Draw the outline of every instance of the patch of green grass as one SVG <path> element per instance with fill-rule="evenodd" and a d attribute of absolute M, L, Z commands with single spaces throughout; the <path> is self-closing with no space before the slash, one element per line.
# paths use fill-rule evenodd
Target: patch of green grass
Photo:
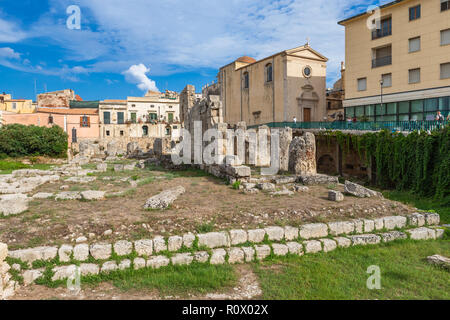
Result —
<path fill-rule="evenodd" d="M 142 186 L 150 184 L 154 182 L 155 180 L 155 178 L 153 177 L 149 177 L 138 181 L 138 185 L 139 187 Z"/>
<path fill-rule="evenodd" d="M 170 266 L 156 270 L 147 268 L 147 269 L 119 271 L 94 276 L 82 277 L 81 283 L 86 285 L 96 285 L 101 282 L 110 281 L 118 288 L 123 291 L 134 290 L 157 289 L 162 295 L 168 295 L 194 293 L 202 294 L 230 287 L 236 283 L 236 276 L 232 267 L 228 265 L 222 265 L 216 266 L 194 263 L 188 266 Z"/>
<path fill-rule="evenodd" d="M 355 247 L 300 257 L 292 256 L 281 258 L 274 258 L 270 261 L 254 265 L 254 270 L 258 276 L 263 292 L 263 299 L 300 300 L 385 299 L 450 299 L 450 289 L 449 274 L 447 270 L 429 264 L 426 260 L 428 256 L 436 254 L 448 255 L 450 251 L 450 243 L 447 239 L 437 241 L 418 242 L 407 240 L 384 244 L 377 246 Z M 368 266 L 379 266 L 381 270 L 381 290 L 369 290 L 366 285 L 368 278 L 372 275 L 367 273 Z"/>
<path fill-rule="evenodd" d="M 237 190 L 239 190 L 240 189 L 241 181 L 237 181 L 232 184 L 232 189 Z"/>
<path fill-rule="evenodd" d="M 434 199 L 430 198 L 424 198 L 410 192 L 398 191 L 388 191 L 383 193 L 384 197 L 388 199 L 401 202 L 407 204 L 412 205 L 417 208 L 421 210 L 431 211 L 432 210 L 439 214 L 441 217 L 441 224 L 450 224 L 450 203 L 447 201 L 438 201 Z"/>
<path fill-rule="evenodd" d="M 38 237 L 34 237 L 29 240 L 28 241 L 26 247 L 32 247 L 30 248 L 37 247 L 44 244 L 46 241 L 46 239 L 41 236 L 36 236 Z"/>
<path fill-rule="evenodd" d="M 33 169 L 44 170 L 48 170 L 54 165 L 46 164 L 37 164 L 29 165 L 21 163 L 21 162 L 9 160 L 0 160 L 0 174 L 11 174 L 13 171 L 23 169 Z"/>
<path fill-rule="evenodd" d="M 214 229 L 214 223 L 212 222 L 208 222 L 210 223 L 204 223 L 196 227 L 196 231 L 199 233 L 205 233 L 212 232 Z"/>

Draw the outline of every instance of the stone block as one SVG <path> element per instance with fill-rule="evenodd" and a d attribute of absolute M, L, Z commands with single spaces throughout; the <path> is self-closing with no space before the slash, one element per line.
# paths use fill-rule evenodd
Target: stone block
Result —
<path fill-rule="evenodd" d="M 60 262 L 69 262 L 71 258 L 72 252 L 73 254 L 73 246 L 69 245 L 62 245 L 59 249 L 58 251 L 59 259 Z"/>
<path fill-rule="evenodd" d="M 168 250 L 172 252 L 173 252 L 177 251 L 181 249 L 183 244 L 183 238 L 180 236 L 173 236 L 168 238 Z"/>
<path fill-rule="evenodd" d="M 225 247 L 229 247 L 230 245 L 230 239 L 227 233 L 225 232 L 210 232 L 212 233 L 203 234 L 199 234 L 198 237 L 198 243 L 199 247 L 205 246 L 212 249 L 214 248 Z"/>
<path fill-rule="evenodd" d="M 173 265 L 190 265 L 192 262 L 194 258 L 192 254 L 190 253 L 180 253 L 174 255 L 171 260 Z"/>
<path fill-rule="evenodd" d="M 408 219 L 408 223 L 410 226 L 421 227 L 425 226 L 426 222 L 425 217 L 423 214 L 417 213 L 413 213 L 407 217 Z"/>
<path fill-rule="evenodd" d="M 312 240 L 303 242 L 305 248 L 305 252 L 308 253 L 316 253 L 322 251 L 322 245 L 320 241 L 314 240 Z"/>
<path fill-rule="evenodd" d="M 160 252 L 167 251 L 168 249 L 168 247 L 164 238 L 165 237 L 158 236 L 160 237 L 156 237 L 153 239 L 154 251 L 154 252 L 158 253 Z"/>
<path fill-rule="evenodd" d="M 425 217 L 426 223 L 428 226 L 432 226 L 439 225 L 440 223 L 440 218 L 439 214 L 435 213 L 424 213 Z"/>
<path fill-rule="evenodd" d="M 252 230 L 248 230 L 248 238 L 249 242 L 256 243 L 260 243 L 264 241 L 265 235 L 266 234 L 264 229 L 256 229 Z"/>
<path fill-rule="evenodd" d="M 183 235 L 183 245 L 188 248 L 192 248 L 196 238 L 194 234 L 190 233 L 188 234 Z"/>
<path fill-rule="evenodd" d="M 375 229 L 375 221 L 373 220 L 368 219 L 364 219 L 363 221 L 364 225 L 364 233 L 373 232 Z"/>
<path fill-rule="evenodd" d="M 208 252 L 204 251 L 199 251 L 201 252 L 196 252 L 194 255 L 194 259 L 195 261 L 200 263 L 204 263 L 208 262 L 209 258 L 209 256 Z"/>
<path fill-rule="evenodd" d="M 296 242 L 289 242 L 286 244 L 288 248 L 290 254 L 301 255 L 303 255 L 303 247 L 300 243 Z"/>
<path fill-rule="evenodd" d="M 142 239 L 144 240 L 139 240 L 134 242 L 134 245 L 136 253 L 140 256 L 151 256 L 153 252 L 153 241 L 148 239 Z"/>
<path fill-rule="evenodd" d="M 301 238 L 305 239 L 320 238 L 328 236 L 328 227 L 326 224 L 320 223 L 317 223 L 313 224 L 308 224 L 300 226 L 300 230 L 299 233 Z"/>
<path fill-rule="evenodd" d="M 146 267 L 146 262 L 144 258 L 135 258 L 133 263 L 135 271 L 136 270 L 142 269 Z"/>
<path fill-rule="evenodd" d="M 391 242 L 400 239 L 407 239 L 407 235 L 405 233 L 397 231 L 393 231 L 389 232 L 381 234 L 381 236 L 383 240 L 383 242 Z"/>
<path fill-rule="evenodd" d="M 331 189 L 328 193 L 328 200 L 336 202 L 340 202 L 344 201 L 344 196 L 341 192 L 332 190 Z"/>
<path fill-rule="evenodd" d="M 99 266 L 96 264 L 81 264 L 80 267 L 80 272 L 82 276 L 97 275 L 99 274 Z"/>
<path fill-rule="evenodd" d="M 224 264 L 226 259 L 226 251 L 223 249 L 213 249 L 211 257 L 210 262 L 213 266 L 214 265 Z"/>
<path fill-rule="evenodd" d="M 73 256 L 75 260 L 80 261 L 86 261 L 89 257 L 89 246 L 86 244 L 78 244 L 77 246 L 76 244 L 73 250 Z"/>
<path fill-rule="evenodd" d="M 287 226 L 284 228 L 285 238 L 288 241 L 297 240 L 299 237 L 299 228 Z"/>
<path fill-rule="evenodd" d="M 337 242 L 333 240 L 329 239 L 320 239 L 320 240 L 322 243 L 323 247 L 323 251 L 325 252 L 329 252 L 334 250 L 337 249 Z"/>
<path fill-rule="evenodd" d="M 22 276 L 23 276 L 24 285 L 27 286 L 32 284 L 39 278 L 43 276 L 43 272 L 39 270 L 25 270 Z M 0 287 L 1 289 L 1 285 Z"/>
<path fill-rule="evenodd" d="M 277 227 L 273 226 L 275 227 L 268 227 L 264 229 L 267 235 L 268 235 L 268 239 L 271 241 L 282 241 L 280 240 L 284 239 L 284 229 L 281 227 Z"/>
<path fill-rule="evenodd" d="M 118 270 L 119 268 L 116 262 L 114 261 L 110 261 L 106 262 L 102 265 L 101 270 L 102 273 L 109 273 Z"/>
<path fill-rule="evenodd" d="M 350 236 L 353 246 L 360 245 L 368 245 L 379 244 L 381 241 L 381 237 L 377 235 L 373 234 L 363 234 L 365 235 L 360 235 Z"/>
<path fill-rule="evenodd" d="M 410 236 L 411 239 L 416 240 L 427 240 L 436 239 L 436 234 L 435 230 L 424 227 L 420 227 L 422 228 L 410 229 L 412 230 L 407 230 L 407 232 Z"/>
<path fill-rule="evenodd" d="M 387 230 L 392 230 L 398 228 L 402 228 L 406 227 L 407 219 L 406 217 L 400 216 L 393 216 L 389 217 L 385 217 L 384 220 L 384 225 Z"/>
<path fill-rule="evenodd" d="M 147 267 L 150 267 L 154 269 L 159 269 L 159 268 L 168 266 L 170 263 L 170 259 L 164 256 L 156 256 L 148 259 L 147 263 Z"/>
<path fill-rule="evenodd" d="M 245 255 L 244 251 L 240 248 L 236 247 L 226 250 L 228 251 L 228 262 L 231 264 L 245 263 Z"/>
<path fill-rule="evenodd" d="M 97 260 L 105 260 L 110 258 L 111 256 L 112 250 L 112 246 L 111 244 L 103 243 L 98 243 L 90 246 L 90 253 L 93 258 Z"/>
<path fill-rule="evenodd" d="M 337 243 L 338 247 L 342 248 L 346 248 L 350 247 L 352 243 L 350 239 L 343 237 L 335 237 L 334 239 Z"/>
<path fill-rule="evenodd" d="M 354 232 L 355 230 L 355 224 L 352 222 L 348 221 L 344 221 L 342 222 L 334 222 L 328 223 L 329 229 L 331 231 L 329 231 L 331 235 L 336 236 L 344 234 L 349 234 Z"/>
<path fill-rule="evenodd" d="M 255 257 L 255 253 L 256 253 L 255 249 L 252 247 L 242 247 L 243 253 L 244 251 L 245 258 L 245 262 L 250 262 L 254 261 Z"/>
<path fill-rule="evenodd" d="M 285 256 L 289 253 L 289 249 L 287 245 L 281 244 L 272 244 L 272 247 L 274 255 L 279 256 Z"/>
<path fill-rule="evenodd" d="M 132 242 L 131 242 L 123 240 L 121 241 L 119 241 L 114 244 L 114 252 L 119 256 L 125 256 L 131 254 L 133 249 L 133 245 Z"/>
<path fill-rule="evenodd" d="M 258 246 L 255 246 L 256 255 L 256 259 L 261 261 L 262 260 L 263 260 L 271 254 L 271 248 L 267 245 L 262 245 Z"/>
<path fill-rule="evenodd" d="M 229 232 L 230 234 L 231 245 L 237 245 L 246 243 L 248 240 L 248 236 L 246 231 L 244 230 L 232 230 Z"/>

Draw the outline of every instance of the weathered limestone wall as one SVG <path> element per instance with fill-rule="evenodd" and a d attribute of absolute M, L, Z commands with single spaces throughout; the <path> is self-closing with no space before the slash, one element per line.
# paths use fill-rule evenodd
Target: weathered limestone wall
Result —
<path fill-rule="evenodd" d="M 9 273 L 10 268 L 11 268 L 5 260 L 8 255 L 8 248 L 6 244 L 0 242 L 0 300 L 5 300 L 9 298 L 14 295 L 16 288 L 18 285 L 15 281 L 11 279 L 11 275 Z"/>
<path fill-rule="evenodd" d="M 272 253 L 277 256 L 313 254 L 319 252 L 328 252 L 341 248 L 381 244 L 401 239 L 425 240 L 442 238 L 445 230 L 436 226 L 440 224 L 440 216 L 434 213 L 416 213 L 408 216 L 391 216 L 373 219 L 357 219 L 346 221 L 307 224 L 296 227 L 287 226 L 283 227 L 273 226 L 250 230 L 240 229 L 199 234 L 189 233 L 165 238 L 160 236 L 150 239 L 144 239 L 133 241 L 122 240 L 114 243 L 87 243 L 65 244 L 59 247 L 43 247 L 23 249 L 9 252 L 10 257 L 21 260 L 31 266 L 34 261 L 49 261 L 58 257 L 59 263 L 52 268 L 51 281 L 63 280 L 73 275 L 77 267 L 71 263 L 71 259 L 81 262 L 79 267 L 82 276 L 104 274 L 118 270 L 151 268 L 157 269 L 171 265 L 189 265 L 193 262 L 214 264 L 235 264 L 266 260 Z M 22 270 L 25 286 L 44 276 L 42 270 Z M 111 259 L 113 254 L 122 258 L 119 262 Z M 183 247 L 192 248 L 192 252 L 183 252 Z M 169 257 L 163 254 L 167 251 L 174 253 Z M 200 251 L 204 246 L 210 251 Z M 131 256 L 135 257 L 132 261 Z"/>

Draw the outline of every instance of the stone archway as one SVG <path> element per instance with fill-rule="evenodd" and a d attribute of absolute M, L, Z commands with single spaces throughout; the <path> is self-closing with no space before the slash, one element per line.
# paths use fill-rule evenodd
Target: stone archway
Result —
<path fill-rule="evenodd" d="M 302 92 L 298 98 L 297 97 L 299 109 L 299 117 L 300 121 L 305 122 L 317 121 L 318 113 L 318 108 L 319 98 L 318 94 L 314 91 L 314 87 L 308 83 L 302 87 Z"/>

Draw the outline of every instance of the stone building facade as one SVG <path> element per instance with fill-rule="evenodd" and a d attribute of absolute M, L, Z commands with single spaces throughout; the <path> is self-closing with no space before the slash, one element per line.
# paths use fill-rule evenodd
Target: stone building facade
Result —
<path fill-rule="evenodd" d="M 218 84 L 220 96 L 223 106 L 223 115 L 225 123 L 234 124 L 244 121 L 250 126 L 259 125 L 275 122 L 292 122 L 295 117 L 299 122 L 323 121 L 327 118 L 326 105 L 326 72 L 328 59 L 313 49 L 308 44 L 290 50 L 286 50 L 258 61 L 249 57 L 242 57 L 231 63 L 221 68 L 218 74 Z"/>

